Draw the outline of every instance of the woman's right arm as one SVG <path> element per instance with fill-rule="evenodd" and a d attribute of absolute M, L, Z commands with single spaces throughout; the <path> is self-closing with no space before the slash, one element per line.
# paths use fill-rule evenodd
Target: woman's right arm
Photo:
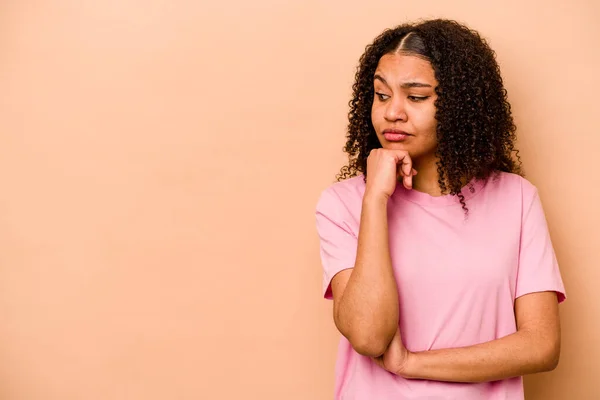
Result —
<path fill-rule="evenodd" d="M 405 186 L 412 187 L 412 176 L 417 172 L 412 169 L 411 159 L 406 152 L 376 149 L 371 152 L 368 161 L 369 175 L 363 200 L 358 238 L 357 253 L 354 268 L 341 271 L 332 279 L 331 286 L 333 297 L 334 320 L 337 328 L 349 341 L 355 350 L 360 354 L 371 357 L 377 357 L 384 353 L 398 329 L 399 311 L 397 286 L 393 272 L 389 247 L 387 209 L 387 202 L 394 190 L 399 173 L 403 176 Z"/>
<path fill-rule="evenodd" d="M 341 271 L 332 279 L 331 286 L 333 297 L 334 320 L 338 329 L 349 341 L 357 352 L 365 356 L 376 357 L 384 353 L 397 330 L 399 316 L 397 287 L 392 268 L 388 243 L 387 198 L 382 196 L 363 197 L 356 262 L 354 268 Z"/>

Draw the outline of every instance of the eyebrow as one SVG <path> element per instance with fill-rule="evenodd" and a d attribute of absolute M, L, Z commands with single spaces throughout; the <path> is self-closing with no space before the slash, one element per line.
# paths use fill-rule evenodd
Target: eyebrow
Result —
<path fill-rule="evenodd" d="M 420 82 L 405 82 L 400 85 L 400 87 L 404 89 L 418 87 L 426 87 L 430 88 L 433 87 L 429 84 Z M 383 82 L 385 84 L 389 86 L 389 85 L 385 79 L 380 75 L 379 74 L 375 74 L 374 76 L 374 80 L 379 80 Z"/>

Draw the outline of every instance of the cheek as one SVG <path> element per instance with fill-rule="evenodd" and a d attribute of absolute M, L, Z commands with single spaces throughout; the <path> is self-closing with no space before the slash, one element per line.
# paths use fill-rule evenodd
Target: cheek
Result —
<path fill-rule="evenodd" d="M 381 108 L 376 107 L 372 107 L 371 112 L 371 120 L 374 127 L 377 127 L 380 122 L 382 118 L 382 113 Z"/>
<path fill-rule="evenodd" d="M 435 109 L 422 110 L 419 114 L 418 119 L 416 122 L 419 126 L 420 130 L 427 132 L 431 132 L 435 134 L 437 125 L 437 122 L 435 118 Z"/>

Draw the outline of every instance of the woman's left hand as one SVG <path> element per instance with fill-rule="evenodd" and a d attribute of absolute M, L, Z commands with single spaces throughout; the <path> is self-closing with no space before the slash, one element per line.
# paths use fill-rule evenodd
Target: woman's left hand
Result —
<path fill-rule="evenodd" d="M 391 342 L 384 354 L 378 357 L 372 358 L 375 363 L 381 367 L 397 375 L 407 377 L 408 368 L 407 367 L 409 360 L 412 355 L 406 348 L 402 342 L 399 329 L 398 329 Z"/>

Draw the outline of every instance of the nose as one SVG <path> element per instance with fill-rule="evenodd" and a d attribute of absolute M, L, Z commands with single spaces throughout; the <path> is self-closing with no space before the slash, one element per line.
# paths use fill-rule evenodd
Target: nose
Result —
<path fill-rule="evenodd" d="M 385 113 L 385 118 L 391 122 L 397 121 L 399 120 L 406 121 L 407 117 L 405 110 L 405 104 L 400 96 L 396 96 L 391 98 L 387 105 Z"/>

